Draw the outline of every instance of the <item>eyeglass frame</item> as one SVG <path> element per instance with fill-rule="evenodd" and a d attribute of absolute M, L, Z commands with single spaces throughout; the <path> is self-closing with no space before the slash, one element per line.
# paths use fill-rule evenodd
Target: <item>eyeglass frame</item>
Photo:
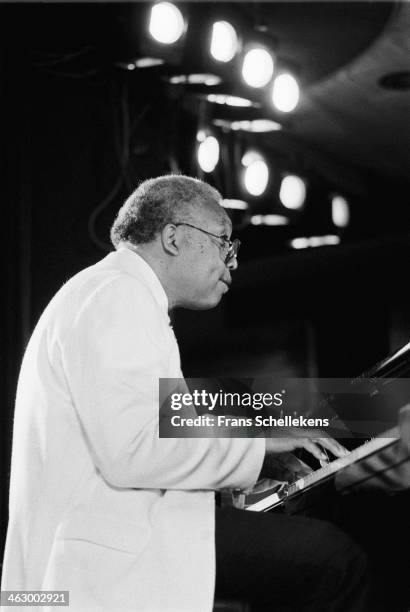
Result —
<path fill-rule="evenodd" d="M 193 225 L 189 223 L 183 222 L 173 223 L 177 227 L 183 225 L 196 229 L 219 240 L 223 240 L 224 244 L 228 243 L 228 251 L 226 256 L 224 260 L 225 265 L 229 264 L 232 259 L 237 258 L 237 256 L 241 242 L 241 241 L 237 238 L 232 241 L 224 234 L 222 235 L 216 235 L 208 231 Z"/>

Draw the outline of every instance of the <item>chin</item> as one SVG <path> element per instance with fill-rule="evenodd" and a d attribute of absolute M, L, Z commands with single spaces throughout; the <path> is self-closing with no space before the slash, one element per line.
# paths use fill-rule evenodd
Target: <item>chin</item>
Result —
<path fill-rule="evenodd" d="M 221 298 L 217 298 L 212 303 L 211 301 L 204 303 L 198 304 L 190 308 L 197 310 L 208 310 L 214 308 L 218 305 L 221 300 Z"/>
<path fill-rule="evenodd" d="M 214 295 L 214 296 L 206 298 L 200 301 L 190 302 L 183 306 L 183 307 L 194 310 L 206 310 L 211 309 L 217 306 L 221 302 L 222 295 Z"/>

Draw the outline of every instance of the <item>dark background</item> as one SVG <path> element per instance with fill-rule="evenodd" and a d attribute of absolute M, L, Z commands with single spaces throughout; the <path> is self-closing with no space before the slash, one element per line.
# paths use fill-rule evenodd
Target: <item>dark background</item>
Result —
<path fill-rule="evenodd" d="M 367 71 L 363 72 L 362 116 L 353 95 L 338 120 L 340 134 L 336 137 L 323 118 L 324 108 L 331 117 L 330 101 L 337 102 L 332 86 L 344 71 L 382 38 L 397 15 L 397 3 L 276 4 L 241 3 L 228 5 L 250 29 L 262 23 L 273 38 L 271 20 L 280 28 L 283 53 L 298 65 L 308 96 L 280 135 L 238 135 L 234 144 L 232 134 L 225 134 L 229 146 L 242 146 L 256 138 L 269 157 L 302 173 L 311 183 L 305 215 L 289 228 L 249 227 L 239 218 L 237 234 L 243 242 L 240 263 L 232 290 L 216 310 L 205 312 L 179 311 L 173 316 L 186 376 L 354 376 L 409 341 L 410 331 L 409 251 L 409 181 L 403 152 L 408 145 L 408 91 L 399 91 L 397 99 L 384 92 L 385 114 L 376 113 Z M 72 275 L 107 254 L 109 226 L 124 198 L 144 178 L 172 171 L 196 174 L 193 143 L 198 122 L 214 115 L 204 108 L 194 90 L 173 88 L 162 77 L 170 71 L 126 71 L 120 65 L 134 52 L 129 45 L 130 4 L 94 4 L 90 5 L 6 4 L 0 5 L 1 188 L 4 277 L 1 353 L 1 493 L 2 511 L 1 534 L 5 533 L 13 406 L 18 371 L 24 347 L 41 312 L 56 290 Z M 288 248 L 288 238 L 328 227 L 328 194 L 337 188 L 351 201 L 352 221 L 339 246 L 297 251 Z M 224 168 L 207 178 L 230 197 L 239 197 L 234 156 Z M 189 9 L 209 15 L 218 5 L 191 4 Z M 268 212 L 268 201 L 253 202 L 254 212 Z M 182 71 L 184 58 L 177 59 L 173 71 Z M 389 68 L 401 63 L 395 55 Z M 371 116 L 378 116 L 372 126 L 368 126 Z M 380 60 L 375 49 L 374 66 Z"/>

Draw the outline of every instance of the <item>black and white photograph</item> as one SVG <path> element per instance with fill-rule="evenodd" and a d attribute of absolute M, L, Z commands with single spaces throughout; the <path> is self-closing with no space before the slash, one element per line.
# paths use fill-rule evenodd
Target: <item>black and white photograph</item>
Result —
<path fill-rule="evenodd" d="M 83 612 L 410 612 L 410 1 L 296 0 L 10 1 L 0 1 L 0 149 L 4 277 L 1 324 L 1 480 L 0 609 Z"/>

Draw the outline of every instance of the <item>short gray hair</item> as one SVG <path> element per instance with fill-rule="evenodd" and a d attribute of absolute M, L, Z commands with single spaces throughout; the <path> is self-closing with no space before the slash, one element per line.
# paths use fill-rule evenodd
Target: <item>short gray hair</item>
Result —
<path fill-rule="evenodd" d="M 222 198 L 218 191 L 206 183 L 198 179 L 182 175 L 165 175 L 144 181 L 138 187 L 128 198 L 120 209 L 111 229 L 110 237 L 113 244 L 116 249 L 120 242 L 126 241 L 137 245 L 151 242 L 166 224 L 191 219 L 191 214 L 194 210 L 208 202 L 220 203 Z"/>

